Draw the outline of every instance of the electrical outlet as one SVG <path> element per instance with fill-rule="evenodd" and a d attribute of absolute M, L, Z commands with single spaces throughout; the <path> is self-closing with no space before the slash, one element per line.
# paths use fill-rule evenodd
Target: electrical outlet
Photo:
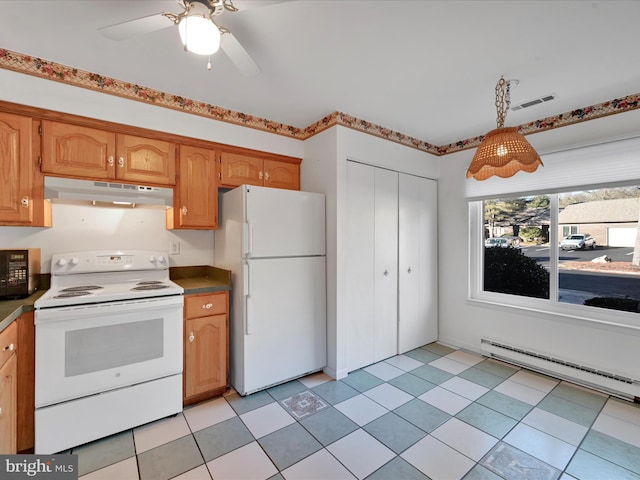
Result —
<path fill-rule="evenodd" d="M 172 255 L 176 255 L 180 254 L 180 245 L 179 241 L 170 241 L 170 254 Z"/>

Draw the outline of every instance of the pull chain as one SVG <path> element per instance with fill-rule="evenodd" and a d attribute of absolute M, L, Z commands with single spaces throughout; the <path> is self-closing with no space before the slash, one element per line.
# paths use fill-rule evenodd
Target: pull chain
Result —
<path fill-rule="evenodd" d="M 505 80 L 502 75 L 495 88 L 496 94 L 496 99 L 495 103 L 497 110 L 497 128 L 503 128 L 507 112 L 510 106 L 510 82 Z"/>

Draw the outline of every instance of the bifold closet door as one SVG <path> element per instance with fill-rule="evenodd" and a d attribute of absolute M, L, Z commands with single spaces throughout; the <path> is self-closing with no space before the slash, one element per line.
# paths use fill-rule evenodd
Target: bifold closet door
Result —
<path fill-rule="evenodd" d="M 437 340 L 437 181 L 405 174 L 399 174 L 399 225 L 398 236 L 399 246 L 398 257 L 399 261 L 398 280 L 398 353 L 403 353 L 426 344 Z"/>
<path fill-rule="evenodd" d="M 374 362 L 396 355 L 398 351 L 398 207 L 398 173 L 380 168 L 375 168 L 375 189 L 374 204 L 375 212 L 374 281 Z"/>
<path fill-rule="evenodd" d="M 398 173 L 349 161 L 347 165 L 347 203 L 348 245 L 346 258 L 347 280 L 346 292 L 347 314 L 347 361 L 349 372 L 397 354 L 397 317 L 398 187 Z"/>

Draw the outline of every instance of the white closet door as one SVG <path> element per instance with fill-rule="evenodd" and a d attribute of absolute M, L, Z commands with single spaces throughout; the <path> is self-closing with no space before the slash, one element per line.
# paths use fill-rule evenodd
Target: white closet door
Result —
<path fill-rule="evenodd" d="M 374 273 L 374 361 L 379 361 L 397 354 L 398 350 L 397 321 L 398 289 L 398 173 L 380 168 L 375 168 L 375 196 L 374 200 L 375 220 Z"/>
<path fill-rule="evenodd" d="M 437 183 L 432 180 L 405 174 L 399 174 L 399 221 L 398 238 L 399 244 L 398 301 L 398 353 L 403 353 L 426 344 L 437 340 Z"/>
<path fill-rule="evenodd" d="M 347 367 L 349 371 L 374 363 L 374 266 L 375 219 L 374 202 L 375 195 L 374 168 L 349 161 L 347 165 L 347 227 L 348 243 L 346 260 L 346 271 L 347 335 Z"/>

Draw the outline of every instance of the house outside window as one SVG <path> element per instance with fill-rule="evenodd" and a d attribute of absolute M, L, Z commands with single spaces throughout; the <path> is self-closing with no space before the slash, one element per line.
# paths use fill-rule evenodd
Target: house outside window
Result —
<path fill-rule="evenodd" d="M 573 234 L 577 234 L 578 232 L 578 226 L 576 225 L 561 225 L 562 231 L 562 238 L 566 237 Z"/>

